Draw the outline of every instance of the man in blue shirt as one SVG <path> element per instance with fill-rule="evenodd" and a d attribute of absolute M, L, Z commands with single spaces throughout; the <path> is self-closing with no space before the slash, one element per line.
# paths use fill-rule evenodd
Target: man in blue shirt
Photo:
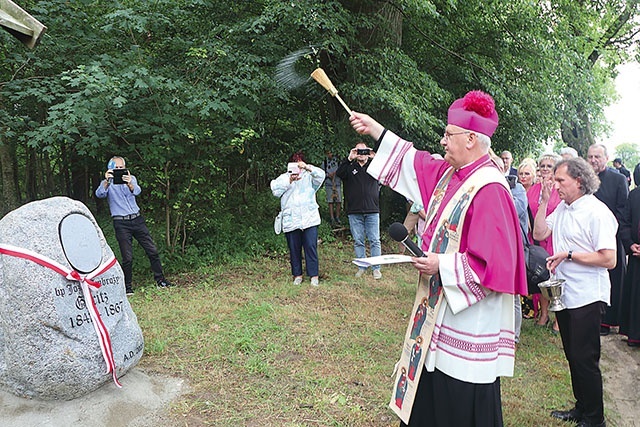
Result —
<path fill-rule="evenodd" d="M 133 253 L 132 238 L 135 238 L 147 254 L 158 287 L 163 288 L 173 286 L 164 276 L 159 254 L 144 220 L 136 201 L 136 196 L 142 192 L 135 176 L 128 171 L 121 177 L 122 183 L 114 179 L 114 175 L 119 175 L 113 171 L 126 169 L 125 161 L 122 157 L 114 156 L 109 162 L 105 177 L 96 190 L 95 195 L 99 198 L 107 198 L 114 226 L 116 236 L 121 252 L 121 265 L 124 273 L 126 292 L 129 295 L 133 293 L 132 282 L 132 271 Z"/>

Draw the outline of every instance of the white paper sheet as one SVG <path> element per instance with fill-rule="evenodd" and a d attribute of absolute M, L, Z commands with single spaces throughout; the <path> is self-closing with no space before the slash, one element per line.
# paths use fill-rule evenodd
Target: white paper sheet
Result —
<path fill-rule="evenodd" d="M 352 262 L 359 267 L 364 268 L 376 265 L 392 264 L 397 263 L 411 262 L 411 256 L 396 254 L 388 254 L 374 257 L 362 258 L 354 259 Z"/>

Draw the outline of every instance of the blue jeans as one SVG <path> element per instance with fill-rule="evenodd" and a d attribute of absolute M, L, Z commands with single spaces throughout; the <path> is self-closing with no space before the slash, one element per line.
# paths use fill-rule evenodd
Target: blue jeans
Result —
<path fill-rule="evenodd" d="M 295 277 L 302 276 L 302 249 L 304 249 L 307 276 L 312 277 L 318 276 L 319 268 L 317 247 L 318 235 L 318 227 L 314 226 L 301 231 L 300 229 L 285 233 L 290 254 L 290 260 L 292 275 Z"/>
<path fill-rule="evenodd" d="M 379 213 L 372 213 L 368 214 L 348 214 L 351 233 L 354 240 L 354 248 L 356 258 L 362 258 L 366 257 L 365 238 L 369 241 L 370 249 L 370 253 L 372 257 L 381 255 L 380 233 L 379 218 Z M 371 268 L 375 270 L 380 270 L 380 265 L 376 265 Z"/>

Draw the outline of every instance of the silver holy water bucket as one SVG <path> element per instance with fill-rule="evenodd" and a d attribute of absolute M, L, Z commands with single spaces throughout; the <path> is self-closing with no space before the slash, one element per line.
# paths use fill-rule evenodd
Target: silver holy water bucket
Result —
<path fill-rule="evenodd" d="M 565 281 L 564 279 L 560 279 L 550 278 L 552 279 L 539 283 L 538 285 L 544 298 L 550 301 L 549 310 L 554 312 L 559 311 L 566 309 L 566 306 L 562 303 L 561 298 L 562 292 L 562 288 Z"/>

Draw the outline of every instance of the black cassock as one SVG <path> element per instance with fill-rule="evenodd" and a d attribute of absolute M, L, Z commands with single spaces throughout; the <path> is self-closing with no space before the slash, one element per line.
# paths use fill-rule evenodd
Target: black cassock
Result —
<path fill-rule="evenodd" d="M 620 309 L 620 334 L 628 336 L 629 343 L 640 343 L 640 257 L 632 256 L 630 249 L 631 244 L 640 244 L 640 188 L 636 188 L 630 192 L 628 202 L 628 208 L 625 223 L 621 225 L 620 235 L 623 244 L 629 255 L 629 259 L 622 292 L 622 301 Z"/>
<path fill-rule="evenodd" d="M 595 195 L 598 199 L 607 205 L 618 221 L 619 227 L 616 240 L 617 242 L 617 263 L 614 269 L 609 270 L 609 275 L 611 283 L 611 298 L 610 302 L 611 306 L 607 307 L 605 317 L 601 320 L 604 326 L 619 326 L 619 310 L 621 302 L 621 290 L 626 268 L 626 258 L 620 235 L 620 224 L 622 224 L 628 208 L 628 188 L 626 178 L 615 169 L 608 167 L 597 175 L 602 183 Z"/>

